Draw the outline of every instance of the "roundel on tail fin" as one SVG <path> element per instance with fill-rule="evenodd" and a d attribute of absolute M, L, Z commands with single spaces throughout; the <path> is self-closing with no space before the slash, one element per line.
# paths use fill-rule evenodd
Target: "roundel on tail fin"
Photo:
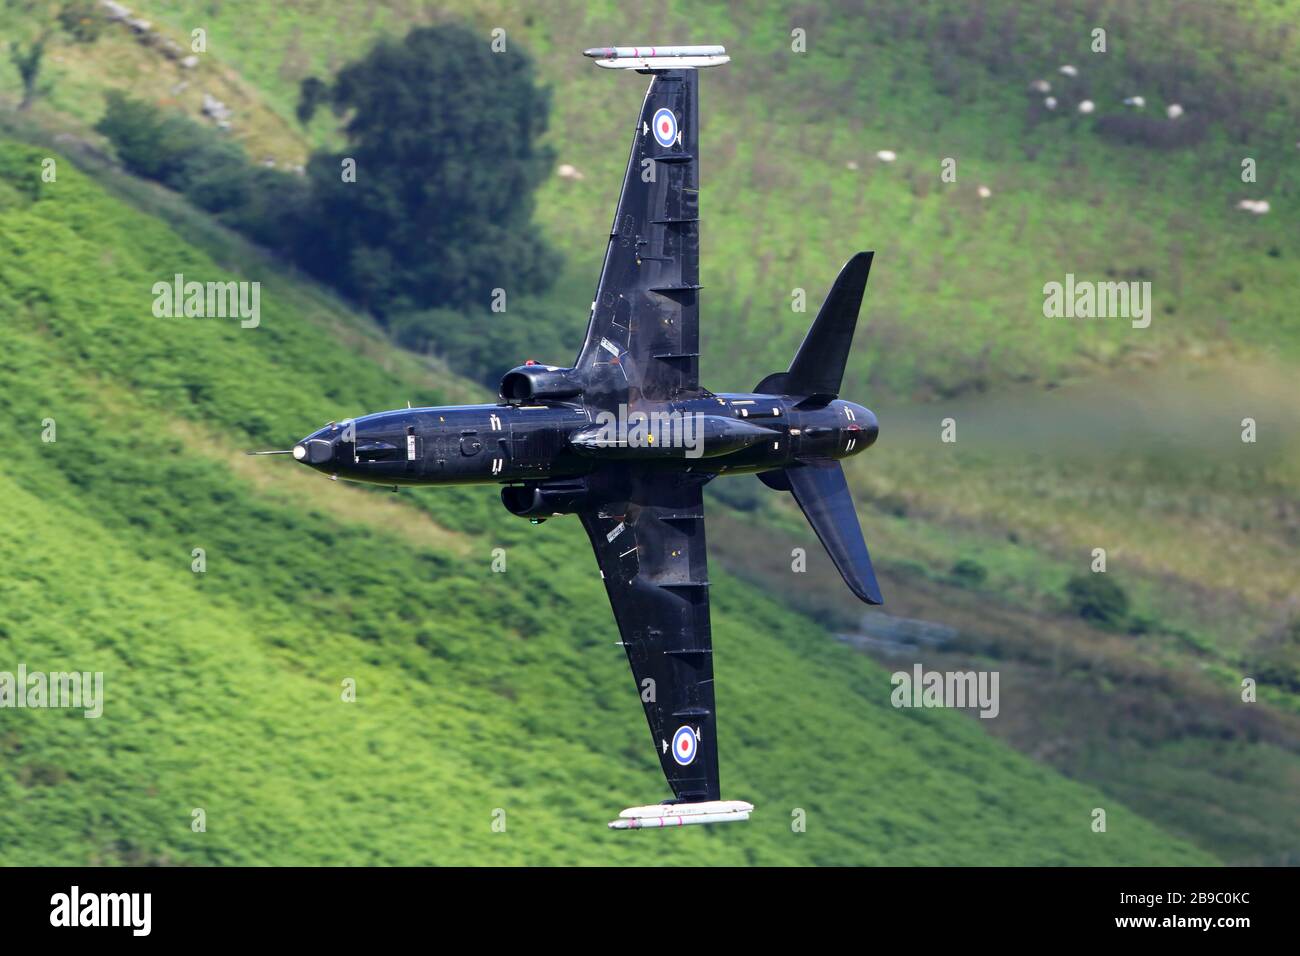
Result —
<path fill-rule="evenodd" d="M 660 108 L 655 112 L 651 125 L 656 140 L 662 147 L 671 147 L 676 143 L 678 132 L 678 125 L 676 115 L 668 108 Z"/>

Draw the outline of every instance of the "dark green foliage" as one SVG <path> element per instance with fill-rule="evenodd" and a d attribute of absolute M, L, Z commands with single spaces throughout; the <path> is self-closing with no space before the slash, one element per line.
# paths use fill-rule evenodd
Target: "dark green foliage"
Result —
<path fill-rule="evenodd" d="M 23 87 L 23 95 L 19 105 L 19 110 L 26 110 L 36 98 L 37 92 L 36 84 L 50 34 L 44 33 L 25 48 L 17 41 L 10 41 L 10 61 L 18 72 Z"/>
<path fill-rule="evenodd" d="M 302 252 L 302 264 L 381 316 L 411 308 L 484 306 L 497 288 L 514 295 L 546 288 L 559 262 L 531 223 L 533 191 L 548 173 L 552 155 L 537 142 L 547 125 L 549 95 L 534 83 L 532 61 L 517 51 L 495 55 L 478 36 L 456 25 L 413 29 L 402 41 L 381 40 L 365 58 L 342 69 L 328 93 L 334 112 L 346 116 L 347 149 L 339 153 L 317 153 L 308 166 L 315 202 L 314 229 Z M 356 182 L 344 181 L 344 161 L 355 160 Z"/>
<path fill-rule="evenodd" d="M 329 86 L 317 77 L 306 77 L 301 82 L 299 90 L 299 100 L 295 111 L 298 119 L 304 125 L 310 122 L 319 106 L 327 101 L 329 93 Z"/>
<path fill-rule="evenodd" d="M 63 31 L 77 43 L 91 43 L 98 39 L 105 25 L 105 20 L 94 0 L 68 0 L 59 11 L 58 19 Z"/>
<path fill-rule="evenodd" d="M 1071 610 L 1083 619 L 1107 628 L 1120 628 L 1129 614 L 1129 599 L 1124 590 L 1105 573 L 1089 573 L 1072 576 L 1066 584 L 1066 593 Z"/>
<path fill-rule="evenodd" d="M 160 182 L 184 194 L 190 202 L 258 242 L 282 252 L 292 252 L 300 232 L 309 226 L 303 221 L 309 204 L 307 183 L 300 176 L 251 164 L 242 148 L 218 132 L 180 115 L 168 114 L 154 106 L 113 91 L 107 94 L 107 110 L 95 128 L 112 143 L 120 161 L 133 173 Z"/>
<path fill-rule="evenodd" d="M 987 569 L 981 564 L 971 559 L 964 558 L 959 560 L 952 566 L 950 574 L 952 580 L 964 587 L 977 588 L 987 580 Z"/>
<path fill-rule="evenodd" d="M 181 176 L 190 157 L 206 148 L 206 136 L 212 133 L 180 115 L 167 115 L 153 105 L 129 97 L 119 91 L 110 91 L 106 96 L 106 112 L 95 128 L 111 142 L 119 159 L 128 170 L 143 177 L 156 180 L 176 189 L 181 188 Z"/>
<path fill-rule="evenodd" d="M 1300 693 L 1300 618 L 1295 618 L 1276 634 L 1264 642 L 1265 646 L 1258 659 L 1254 674 L 1260 683 L 1281 688 L 1293 693 Z"/>
<path fill-rule="evenodd" d="M 535 142 L 545 128 L 549 107 L 547 92 L 534 85 L 530 60 L 518 53 L 497 55 L 460 27 L 414 29 L 403 41 L 381 41 L 367 57 L 343 69 L 332 87 L 312 78 L 302 83 L 298 114 L 304 123 L 326 102 L 346 120 L 347 150 L 340 154 L 318 153 L 310 160 L 307 179 L 251 165 L 242 149 L 218 132 L 115 91 L 108 94 L 108 109 L 96 128 L 111 141 L 122 163 L 135 174 L 162 182 L 249 237 L 276 250 L 374 312 L 398 342 L 414 350 L 445 355 L 465 374 L 489 383 L 524 356 L 566 363 L 581 333 L 583 318 L 528 294 L 548 288 L 559 264 L 531 223 L 532 193 L 550 169 L 551 154 Z M 504 296 L 506 312 L 487 311 Z M 343 176 L 345 163 L 356 175 Z"/>
<path fill-rule="evenodd" d="M 772 493 L 755 477 L 744 476 L 725 481 L 714 481 L 707 486 L 708 493 L 730 507 L 743 512 L 754 512 L 762 505 L 766 495 Z"/>
<path fill-rule="evenodd" d="M 445 356 L 460 373 L 494 388 L 505 371 L 530 359 L 549 364 L 568 365 L 574 358 L 583 329 L 582 317 L 545 298 L 529 298 L 516 301 L 508 299 L 506 312 L 492 312 L 485 308 L 435 309 L 403 311 L 390 316 L 387 324 L 395 340 L 413 350 Z"/>
<path fill-rule="evenodd" d="M 394 340 L 406 348 L 423 353 L 434 353 L 438 351 L 438 343 L 449 340 L 453 329 L 475 321 L 462 312 L 450 309 L 427 309 L 429 310 L 399 312 L 389 316 L 387 326 Z M 484 316 L 476 316 L 478 322 L 484 322 Z"/>
<path fill-rule="evenodd" d="M 198 139 L 194 149 L 184 156 L 179 171 L 171 184 L 198 207 L 210 212 L 219 213 L 238 208 L 248 203 L 251 195 L 251 168 L 246 156 L 239 146 L 191 123 L 195 132 L 209 133 Z"/>
<path fill-rule="evenodd" d="M 245 166 L 236 186 L 243 202 L 220 213 L 219 217 L 223 222 L 257 242 L 287 257 L 291 257 L 303 229 L 310 201 L 310 188 L 304 178 L 296 174 L 258 166 Z"/>

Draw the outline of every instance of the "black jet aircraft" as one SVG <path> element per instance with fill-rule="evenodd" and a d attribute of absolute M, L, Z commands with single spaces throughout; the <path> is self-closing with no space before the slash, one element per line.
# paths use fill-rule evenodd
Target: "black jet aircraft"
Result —
<path fill-rule="evenodd" d="M 526 363 L 504 374 L 496 404 L 396 409 L 329 424 L 297 442 L 291 453 L 299 461 L 333 478 L 391 486 L 498 483 L 506 510 L 537 523 L 558 515 L 577 514 L 594 550 L 661 764 L 675 799 L 626 811 L 611 827 L 634 828 L 746 819 L 750 804 L 721 800 L 703 501 L 703 486 L 721 476 L 756 474 L 770 488 L 791 492 L 850 589 L 868 605 L 882 600 L 840 461 L 868 449 L 878 436 L 874 413 L 838 396 L 873 255 L 861 251 L 846 262 L 788 369 L 765 377 L 750 393 L 713 393 L 699 384 L 699 195 L 698 68 L 728 62 L 722 47 L 606 48 L 585 51 L 602 66 L 635 70 L 652 76 L 635 132 L 584 343 L 571 368 Z"/>

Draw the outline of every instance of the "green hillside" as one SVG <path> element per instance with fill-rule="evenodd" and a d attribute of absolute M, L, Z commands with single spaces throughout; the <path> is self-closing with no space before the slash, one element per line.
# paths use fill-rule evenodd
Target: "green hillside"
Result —
<path fill-rule="evenodd" d="M 490 809 L 527 798 L 565 854 L 574 836 L 553 822 L 570 810 L 585 821 L 660 792 L 637 705 L 591 560 L 576 525 L 509 521 L 490 489 L 378 496 L 317 481 L 282 462 L 239 458 L 243 446 L 279 447 L 322 420 L 405 403 L 480 400 L 482 388 L 451 375 L 445 359 L 401 351 L 329 293 L 288 276 L 276 252 L 255 249 L 166 191 L 118 171 L 94 127 L 113 88 L 198 118 L 204 92 L 231 105 L 234 136 L 255 162 L 302 163 L 312 148 L 341 143 L 327 110 L 304 129 L 293 116 L 301 79 L 331 76 L 379 36 L 452 19 L 528 53 L 553 94 L 549 144 L 582 178 L 555 177 L 540 191 L 538 219 L 567 262 L 552 297 L 570 308 L 571 326 L 552 339 L 576 342 L 585 321 L 644 78 L 600 71 L 577 54 L 585 45 L 669 41 L 724 42 L 734 62 L 702 77 L 703 376 L 712 389 L 743 389 L 787 363 L 841 261 L 860 247 L 878 250 L 845 393 L 880 413 L 882 440 L 848 469 L 891 614 L 945 624 L 959 635 L 950 646 L 914 653 L 927 667 L 999 669 L 1005 702 L 998 720 L 945 720 L 882 708 L 884 671 L 830 641 L 861 616 L 792 503 L 746 479 L 714 483 L 709 507 L 723 729 L 737 744 L 724 755 L 724 788 L 759 804 L 750 832 L 685 836 L 740 863 L 757 830 L 790 840 L 787 805 L 811 809 L 787 763 L 808 749 L 827 829 L 858 821 L 810 854 L 817 826 L 759 860 L 919 862 L 926 827 L 947 862 L 1097 859 L 1099 843 L 1024 836 L 1020 814 L 1060 806 L 1061 775 L 1123 801 L 1144 819 L 1228 863 L 1300 861 L 1300 411 L 1299 232 L 1300 0 L 1058 0 L 1035 6 L 1011 0 L 845 0 L 819 5 L 499 3 L 145 0 L 128 5 L 176 41 L 203 26 L 209 50 L 190 72 L 114 24 L 91 46 L 54 45 L 47 56 L 48 93 L 19 115 L 16 71 L 0 67 L 0 135 L 75 155 L 114 202 L 61 164 L 58 185 L 34 183 L 26 146 L 0 149 L 4 261 L 6 399 L 21 426 L 9 483 L 19 516 L 0 568 L 48 637 L 30 646 L 117 648 L 78 622 L 95 606 L 104 632 L 140 640 L 116 588 L 38 569 L 106 563 L 162 625 L 149 640 L 177 652 L 169 699 L 240 665 L 209 657 L 241 635 L 267 688 L 238 673 L 208 701 L 219 725 L 232 751 L 249 752 L 279 719 L 251 717 L 282 669 L 323 695 L 312 725 L 335 728 L 321 769 L 231 777 L 230 759 L 176 744 L 174 760 L 253 804 L 291 803 L 315 853 L 324 816 L 341 833 L 399 791 L 438 809 L 410 814 L 441 834 L 393 848 L 487 840 Z M 264 282 L 262 329 L 152 319 L 148 287 L 174 273 L 216 270 Z M 1043 318 L 1042 285 L 1065 277 L 1151 281 L 1153 324 Z M 1102 546 L 1132 611 L 1119 631 L 1080 620 L 1064 591 Z M 817 743 L 788 752 L 772 733 L 771 682 L 798 673 L 797 737 Z M 22 786 L 75 785 L 75 766 L 23 750 Z M 131 751 L 82 742 L 79 760 L 150 763 L 161 757 L 155 728 Z M 367 682 L 432 720 L 397 723 L 365 706 Z M 530 583 L 527 600 L 512 599 L 487 568 L 495 546 Z M 991 806 L 992 773 L 1014 761 L 1016 812 Z M 762 603 L 760 624 L 739 623 L 742 581 L 787 604 Z M 336 766 L 364 760 L 363 795 L 338 801 Z M 32 37 L 40 21 L 0 4 L 0 35 Z M 158 815 L 146 808 L 130 824 L 105 823 L 105 842 L 152 831 Z M 545 755 L 558 723 L 582 730 L 576 756 Z M 397 753 L 371 742 L 427 727 L 428 741 Z M 265 789 L 267 779 L 320 780 L 318 797 Z M 340 679 L 365 675 L 360 704 L 335 706 Z M 789 548 L 807 548 L 810 572 L 789 589 Z M 567 364 L 573 354 L 536 354 L 523 342 L 500 365 L 529 357 Z M 448 726 L 471 727 L 473 747 L 447 752 Z M 388 560 L 408 594 L 375 592 Z M 1027 89 L 1035 78 L 1051 81 L 1056 112 Z M 59 418 L 59 443 L 36 442 L 45 416 Z M 210 550 L 206 576 L 188 571 L 193 546 Z M 1242 678 L 1259 680 L 1259 704 L 1240 702 Z M 939 422 L 958 421 L 958 443 L 939 443 Z M 1238 210 L 1241 199 L 1268 199 L 1266 216 Z M 1244 417 L 1258 421 L 1258 444 L 1239 440 Z M 1089 50 L 1094 27 L 1108 29 L 1107 53 Z M 942 159 L 957 159 L 957 183 L 940 181 Z M 75 824 L 111 803 L 88 796 Z M 792 289 L 805 289 L 809 313 L 791 312 Z M 332 556 L 318 568 L 308 551 L 326 540 Z M 908 747 L 902 730 L 943 729 Z M 410 769 L 423 754 L 456 770 Z M 807 53 L 791 53 L 793 29 L 806 30 Z M 1241 181 L 1244 157 L 1257 161 L 1258 182 Z M 304 638 L 303 610 L 327 623 Z M 549 859 L 605 860 L 589 848 Z M 573 785 L 569 760 L 599 787 Z"/>
<path fill-rule="evenodd" d="M 312 0 L 287 7 L 242 0 L 160 0 L 136 5 L 176 39 L 205 28 L 210 46 L 198 70 L 186 72 L 113 29 L 97 46 L 53 55 L 59 76 L 50 106 L 89 125 L 102 111 L 102 89 L 116 86 L 193 112 L 209 87 L 235 108 L 234 130 L 254 155 L 299 163 L 312 143 L 334 141 L 334 121 L 323 115 L 305 132 L 292 117 L 300 80 L 330 74 L 383 34 L 400 34 L 412 24 L 467 18 L 487 40 L 494 28 L 531 55 L 556 94 L 549 142 L 584 178 L 553 181 L 541 197 L 540 219 L 570 260 L 563 284 L 579 330 L 598 268 L 626 148 L 621 136 L 643 93 L 641 78 L 600 72 L 578 54 L 583 45 L 645 35 L 702 38 L 726 44 L 734 62 L 706 74 L 702 86 L 703 272 L 710 320 L 704 330 L 703 373 L 726 388 L 746 388 L 787 361 L 808 323 L 790 310 L 792 289 L 804 288 L 814 310 L 842 261 L 859 248 L 877 249 L 868 327 L 850 367 L 851 387 L 925 398 L 983 391 L 1009 381 L 1040 382 L 1176 357 L 1299 355 L 1300 321 L 1286 304 L 1300 289 L 1295 219 L 1300 198 L 1294 118 L 1300 110 L 1300 2 L 1283 0 L 1124 5 L 1055 0 L 1047 17 L 1014 2 L 867 0 L 810 8 L 763 6 L 737 17 L 728 4 L 663 5 L 629 12 L 615 3 L 556 4 L 537 12 L 498 2 L 344 4 Z M 1042 285 L 1070 272 L 1081 278 L 1150 280 L 1157 312 L 1150 329 L 1134 330 L 1122 321 L 1043 320 Z M 1148 148 L 1107 133 L 1132 113 L 1121 100 L 1138 92 L 1148 100 L 1140 131 L 1158 143 L 1169 129 L 1183 129 L 1184 148 Z M 1026 90 L 1036 78 L 1049 78 L 1063 105 L 1049 115 Z M 1240 199 L 1269 199 L 1271 213 L 1259 218 L 1234 208 Z M 1090 30 L 1108 27 L 1107 53 L 1090 52 Z M 1241 182 L 1241 159 L 1257 160 L 1258 182 Z M 939 180 L 944 158 L 957 160 L 957 182 Z M 1098 105 L 1087 118 L 1068 108 L 1085 96 Z M 806 33 L 806 53 L 790 52 L 795 27 Z M 1187 109 L 1177 122 L 1163 116 L 1172 102 Z M 1056 72 L 1066 62 L 1081 71 L 1073 81 Z M 899 155 L 891 165 L 874 158 L 884 148 Z"/>
<path fill-rule="evenodd" d="M 261 327 L 243 331 L 233 320 L 154 319 L 150 286 L 175 272 L 215 279 L 229 275 L 159 222 L 127 208 L 62 161 L 56 184 L 39 181 L 41 151 L 4 141 L 0 197 L 0 404 L 12 438 L 0 495 L 7 504 L 0 648 L 32 670 L 103 670 L 106 702 L 98 721 L 64 711 L 6 711 L 1 738 L 0 863 L 1195 863 L 1208 858 L 1099 794 L 990 741 L 976 724 L 952 713 L 896 711 L 888 705 L 886 671 L 833 642 L 814 624 L 715 571 L 716 637 L 725 788 L 761 808 L 747 827 L 629 838 L 603 829 L 607 815 L 663 790 L 595 568 L 576 524 L 557 520 L 537 529 L 504 514 L 490 488 L 392 496 L 323 481 L 284 461 L 244 459 L 243 446 L 287 441 L 326 416 L 400 404 L 414 387 L 430 402 L 441 397 L 426 384 L 393 376 L 271 293 L 264 297 Z M 507 573 L 490 571 L 492 547 L 507 549 Z M 1108 809 L 1108 833 L 1091 833 L 1091 812 Z M 791 832 L 791 809 L 807 810 L 807 833 Z M 357 702 L 340 702 L 341 681 L 357 680 Z M 56 419 L 57 442 L 41 442 L 42 419 Z M 206 573 L 190 570 L 194 547 L 206 549 Z M 207 832 L 190 830 L 194 807 L 207 812 Z M 495 809 L 506 810 L 506 833 L 491 830 Z"/>

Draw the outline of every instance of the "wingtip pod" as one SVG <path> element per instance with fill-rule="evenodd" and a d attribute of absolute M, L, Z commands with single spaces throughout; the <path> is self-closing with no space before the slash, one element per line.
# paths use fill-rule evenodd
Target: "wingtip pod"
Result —
<path fill-rule="evenodd" d="M 655 57 L 708 56 L 725 55 L 725 48 L 720 45 L 661 45 L 659 46 L 598 47 L 584 50 L 583 55 L 590 58 L 601 59 L 627 58 L 632 59 Z"/>
<path fill-rule="evenodd" d="M 584 50 L 582 55 L 596 60 L 598 66 L 611 69 L 660 70 L 703 68 L 722 65 L 730 61 L 722 45 L 706 45 L 680 46 L 597 47 Z"/>
<path fill-rule="evenodd" d="M 610 829 L 643 829 L 742 821 L 749 819 L 754 806 L 744 801 L 706 801 L 698 803 L 652 805 L 627 809 L 621 812 L 619 820 L 611 821 L 608 825 Z"/>

